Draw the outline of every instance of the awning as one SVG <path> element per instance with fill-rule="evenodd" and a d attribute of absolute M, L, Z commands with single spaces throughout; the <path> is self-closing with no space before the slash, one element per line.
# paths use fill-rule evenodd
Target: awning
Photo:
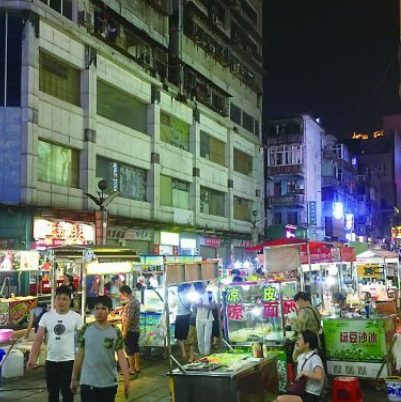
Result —
<path fill-rule="evenodd" d="M 299 247 L 302 264 L 328 263 L 332 263 L 340 261 L 349 262 L 355 261 L 355 251 L 353 247 L 344 247 L 338 243 L 318 241 L 311 241 L 300 238 L 282 238 L 260 244 L 254 247 L 247 249 L 247 251 L 261 251 L 267 248 L 272 248 Z M 310 258 L 308 258 L 308 244 L 309 246 L 309 254 Z"/>
<path fill-rule="evenodd" d="M 301 238 L 293 238 L 283 238 L 277 239 L 267 242 L 265 242 L 259 245 L 246 249 L 248 251 L 262 251 L 266 247 L 270 247 L 291 245 L 295 246 L 299 245 L 302 252 L 307 252 L 307 243 L 309 243 L 309 248 L 312 253 L 317 252 L 321 249 L 325 249 L 336 246 L 332 243 L 326 242 L 312 241 L 308 241 Z"/>
<path fill-rule="evenodd" d="M 356 256 L 357 263 L 361 264 L 366 263 L 384 263 L 382 264 L 390 263 L 399 264 L 399 257 L 397 253 L 385 250 L 370 249 L 361 253 Z"/>

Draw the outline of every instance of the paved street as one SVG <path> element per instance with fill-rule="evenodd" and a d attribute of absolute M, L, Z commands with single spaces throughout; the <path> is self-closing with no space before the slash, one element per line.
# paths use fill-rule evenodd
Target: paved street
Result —
<path fill-rule="evenodd" d="M 142 372 L 138 378 L 131 381 L 131 394 L 128 401 L 149 402 L 170 402 L 170 397 L 168 385 L 168 380 L 165 375 L 168 369 L 167 365 L 161 360 L 143 360 Z M 11 379 L 3 379 L 0 391 L 0 401 L 15 402 L 20 402 L 25 399 L 30 402 L 43 402 L 47 401 L 47 396 L 44 377 L 44 369 L 40 368 L 32 372 L 28 372 L 23 378 Z M 117 401 L 121 402 L 126 400 L 122 393 L 122 385 L 119 389 Z M 80 402 L 79 394 L 74 402 Z"/>
<path fill-rule="evenodd" d="M 168 384 L 168 380 L 165 375 L 168 369 L 167 364 L 161 359 L 143 359 L 143 368 L 139 378 L 131 381 L 131 394 L 128 401 L 149 402 L 170 402 L 170 394 Z M 0 389 L 0 401 L 15 402 L 20 402 L 25 399 L 30 402 L 46 402 L 47 400 L 44 377 L 44 370 L 41 368 L 32 372 L 28 372 L 23 378 L 13 379 L 3 379 L 2 386 Z M 368 382 L 362 382 L 363 394 L 364 397 L 363 402 L 387 402 L 387 397 L 385 391 L 378 391 Z M 121 402 L 126 401 L 119 388 L 117 402 Z M 74 402 L 80 402 L 79 394 Z M 330 402 L 332 398 L 326 398 L 324 402 Z M 231 401 L 221 401 L 225 402 Z"/>

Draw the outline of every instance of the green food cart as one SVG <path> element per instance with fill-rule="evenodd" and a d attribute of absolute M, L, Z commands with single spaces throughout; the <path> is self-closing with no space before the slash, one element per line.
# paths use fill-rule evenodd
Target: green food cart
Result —
<path fill-rule="evenodd" d="M 299 284 L 295 281 L 285 281 L 281 282 L 271 281 L 255 282 L 232 283 L 224 288 L 223 296 L 225 337 L 229 344 L 233 347 L 235 351 L 251 353 L 251 346 L 255 341 L 262 349 L 262 353 L 275 354 L 279 384 L 279 389 L 282 393 L 288 388 L 288 366 L 291 361 L 292 346 L 291 341 L 294 336 L 294 332 L 286 330 L 287 315 L 295 305 L 293 299 Z"/>
<path fill-rule="evenodd" d="M 393 337 L 396 330 L 397 315 L 381 315 L 368 318 L 363 317 L 343 318 L 324 318 L 323 323 L 324 337 L 327 366 L 327 374 L 338 376 L 352 376 L 364 378 L 375 378 L 380 370 L 384 360 L 386 363 L 381 372 L 379 378 L 384 378 L 393 374 L 394 369 L 391 358 L 385 359 L 389 353 Z"/>

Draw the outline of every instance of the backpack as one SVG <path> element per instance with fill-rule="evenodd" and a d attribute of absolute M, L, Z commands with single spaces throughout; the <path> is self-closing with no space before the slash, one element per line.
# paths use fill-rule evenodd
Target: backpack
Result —
<path fill-rule="evenodd" d="M 47 313 L 47 307 L 45 308 L 43 308 L 39 315 L 36 317 L 33 324 L 34 328 L 34 329 L 35 334 L 38 330 L 40 321 L 44 314 Z"/>

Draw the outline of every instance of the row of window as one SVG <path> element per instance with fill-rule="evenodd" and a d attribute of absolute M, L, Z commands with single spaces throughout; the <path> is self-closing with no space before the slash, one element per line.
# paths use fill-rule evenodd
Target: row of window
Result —
<path fill-rule="evenodd" d="M 79 188 L 79 152 L 80 151 L 43 141 L 39 141 L 38 150 L 39 166 L 38 181 L 70 187 Z M 148 171 L 143 169 L 98 156 L 96 163 L 96 177 L 107 181 L 109 186 L 105 192 L 120 191 L 121 197 L 145 202 L 149 199 L 147 194 L 148 182 Z M 160 205 L 190 210 L 190 183 L 161 174 L 160 179 Z M 200 187 L 200 212 L 211 215 L 226 217 L 226 194 L 206 187 Z M 240 220 L 249 220 L 252 205 L 251 201 L 238 197 L 234 197 L 234 218 Z"/>
<path fill-rule="evenodd" d="M 302 182 L 298 182 L 297 180 L 289 180 L 285 181 L 280 181 L 274 182 L 273 193 L 275 197 L 278 197 L 284 195 L 298 193 L 302 193 L 304 190 L 304 186 Z"/>
<path fill-rule="evenodd" d="M 299 165 L 303 163 L 303 149 L 301 145 L 281 145 L 279 146 L 273 146 L 269 147 L 268 154 L 268 158 L 267 163 L 268 167 L 280 166 L 289 165 Z"/>
<path fill-rule="evenodd" d="M 300 216 L 299 212 L 295 211 L 289 211 L 285 212 L 274 212 L 273 217 L 273 224 L 279 225 L 286 224 L 294 225 L 298 225 L 300 221 Z"/>
<path fill-rule="evenodd" d="M 129 94 L 114 87 L 98 79 L 97 86 L 97 114 L 115 122 L 143 133 L 147 133 L 147 105 Z M 40 52 L 40 74 L 39 87 L 41 91 L 80 107 L 80 71 L 59 61 L 45 53 Z M 160 140 L 185 150 L 189 152 L 190 132 L 190 126 L 182 120 L 162 112 L 160 116 Z M 200 142 L 200 156 L 222 165 L 226 167 L 225 143 L 201 131 Z M 252 175 L 252 156 L 235 149 L 234 154 L 234 170 L 246 175 Z"/>
<path fill-rule="evenodd" d="M 230 117 L 231 121 L 237 124 L 242 127 L 246 130 L 254 134 L 258 137 L 259 135 L 259 121 L 247 113 L 237 106 L 232 103 L 230 105 Z"/>

